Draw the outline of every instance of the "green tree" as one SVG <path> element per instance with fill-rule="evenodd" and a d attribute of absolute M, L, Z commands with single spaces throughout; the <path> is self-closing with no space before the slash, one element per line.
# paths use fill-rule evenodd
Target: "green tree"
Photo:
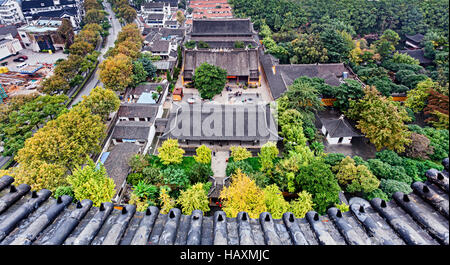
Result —
<path fill-rule="evenodd" d="M 196 162 L 206 164 L 210 164 L 211 162 L 211 155 L 212 151 L 207 146 L 203 145 L 200 145 L 196 150 L 196 154 L 198 154 L 194 156 Z"/>
<path fill-rule="evenodd" d="M 226 70 L 216 66 L 209 64 L 205 62 L 200 65 L 195 71 L 193 79 L 195 87 L 197 88 L 199 92 L 201 97 L 205 99 L 211 99 L 217 94 L 221 93 L 226 83 L 226 78 L 227 74 Z"/>
<path fill-rule="evenodd" d="M 338 195 L 341 190 L 335 177 L 330 168 L 322 159 L 317 158 L 305 166 L 301 167 L 295 178 L 296 183 L 298 188 L 306 191 L 312 195 L 314 204 L 316 205 L 316 211 L 323 215 L 328 207 L 340 201 Z"/>
<path fill-rule="evenodd" d="M 118 110 L 120 105 L 120 101 L 118 97 L 114 91 L 97 86 L 90 92 L 89 96 L 83 96 L 83 100 L 80 102 L 80 106 L 83 106 L 91 110 L 92 114 L 99 115 L 104 122 L 108 118 L 109 114 Z"/>
<path fill-rule="evenodd" d="M 355 161 L 350 157 L 348 156 L 342 160 L 339 165 L 333 167 L 333 170 L 337 172 L 336 177 L 338 181 L 341 186 L 345 187 L 348 192 L 362 192 L 369 193 L 379 187 L 380 182 L 365 165 L 355 165 Z"/>
<path fill-rule="evenodd" d="M 357 120 L 357 128 L 376 146 L 377 150 L 384 148 L 386 148 L 400 152 L 404 152 L 404 146 L 410 143 L 410 133 L 407 129 L 405 122 L 409 121 L 410 119 L 405 109 L 390 98 L 380 96 L 378 91 L 373 87 L 368 86 L 364 89 L 365 94 L 364 98 L 357 101 L 355 100 L 350 100 L 350 106 L 348 111 L 346 114 L 351 118 Z"/>
<path fill-rule="evenodd" d="M 61 24 L 58 28 L 57 32 L 59 36 L 63 39 L 65 44 L 65 48 L 67 48 L 71 46 L 74 40 L 74 34 L 75 36 L 73 29 L 72 24 L 68 19 L 64 18 L 63 20 L 62 18 Z"/>
<path fill-rule="evenodd" d="M 102 163 L 100 163 L 98 169 L 94 162 L 89 158 L 87 165 L 82 168 L 78 165 L 72 175 L 68 176 L 67 179 L 68 183 L 72 186 L 74 194 L 76 199 L 80 201 L 84 199 L 88 199 L 92 200 L 94 206 L 99 207 L 102 202 L 106 202 L 111 201 L 115 193 L 115 185 L 113 179 L 109 178 L 104 167 Z"/>
<path fill-rule="evenodd" d="M 273 218 L 278 219 L 282 218 L 283 213 L 289 211 L 290 206 L 289 204 L 284 198 L 280 190 L 276 184 L 272 184 L 264 188 L 263 193 L 264 191 L 264 202 L 266 206 L 268 212 L 270 212 Z"/>
<path fill-rule="evenodd" d="M 133 64 L 133 77 L 132 75 L 133 82 L 133 86 L 135 86 L 135 87 L 140 83 L 145 81 L 148 75 L 148 73 L 146 72 L 142 63 L 138 61 L 134 61 Z"/>
<path fill-rule="evenodd" d="M 233 157 L 234 161 L 239 161 L 244 160 L 252 156 L 251 152 L 246 149 L 245 147 L 237 146 L 232 146 L 231 148 L 230 146 L 231 153 L 231 157 Z"/>
<path fill-rule="evenodd" d="M 248 213 L 250 218 L 258 218 L 261 212 L 263 212 L 267 210 L 264 200 L 261 199 L 264 198 L 264 191 L 258 187 L 254 181 L 250 179 L 247 175 L 243 173 L 238 169 L 237 172 L 231 177 L 232 179 L 230 186 L 223 188 L 219 198 L 223 201 L 223 206 L 222 210 L 226 213 L 227 216 L 232 218 L 236 217 L 238 213 L 244 211 Z"/>
<path fill-rule="evenodd" d="M 197 183 L 186 190 L 180 192 L 180 195 L 177 200 L 177 203 L 181 205 L 182 210 L 183 214 L 187 215 L 191 214 L 193 210 L 200 210 L 206 213 L 210 211 L 209 204 L 209 200 L 206 192 L 204 188 L 204 183 Z"/>
<path fill-rule="evenodd" d="M 279 152 L 275 142 L 267 142 L 261 147 L 260 152 L 258 155 L 260 160 L 261 166 L 261 171 L 263 172 L 270 173 L 272 170 L 274 166 L 274 161 L 277 156 L 278 156 Z"/>
<path fill-rule="evenodd" d="M 137 61 L 141 63 L 142 63 L 144 69 L 147 73 L 147 77 L 150 78 L 152 78 L 156 76 L 157 69 L 153 64 L 150 55 L 146 53 L 141 53 L 140 57 Z"/>
<path fill-rule="evenodd" d="M 290 202 L 290 210 L 294 215 L 297 218 L 304 218 L 307 212 L 312 211 L 315 205 L 313 202 L 312 195 L 306 191 L 303 191 L 298 193 L 298 198 L 295 199 Z"/>
<path fill-rule="evenodd" d="M 133 81 L 133 66 L 130 59 L 126 56 L 122 54 L 119 54 L 113 57 L 109 57 L 99 65 L 100 71 L 99 73 L 101 82 L 105 85 L 105 88 L 111 89 L 115 91 L 124 91 Z"/>
<path fill-rule="evenodd" d="M 300 34 L 299 37 L 294 40 L 291 43 L 294 56 L 290 58 L 290 63 L 296 64 L 300 64 L 323 63 L 328 61 L 328 52 L 321 41 L 319 35 L 315 34 Z"/>
<path fill-rule="evenodd" d="M 179 148 L 179 145 L 178 140 L 174 139 L 167 139 L 162 143 L 161 147 L 158 148 L 158 156 L 161 160 L 164 165 L 175 164 L 179 164 L 182 162 L 183 156 L 185 152 L 183 149 Z"/>

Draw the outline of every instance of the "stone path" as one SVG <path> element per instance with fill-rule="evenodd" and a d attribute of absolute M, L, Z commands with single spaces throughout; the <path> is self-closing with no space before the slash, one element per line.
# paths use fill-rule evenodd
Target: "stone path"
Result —
<path fill-rule="evenodd" d="M 229 156 L 229 152 L 227 151 L 215 151 L 215 156 L 212 156 L 212 161 L 211 166 L 214 173 L 214 176 L 217 180 L 217 178 L 222 178 L 226 177 L 226 168 L 227 164 L 226 160 Z"/>

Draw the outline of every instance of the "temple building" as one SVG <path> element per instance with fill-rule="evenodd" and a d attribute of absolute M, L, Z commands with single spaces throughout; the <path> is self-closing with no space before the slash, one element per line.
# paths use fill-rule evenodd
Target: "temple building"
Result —
<path fill-rule="evenodd" d="M 228 82 L 235 83 L 241 83 L 255 85 L 260 85 L 261 78 L 258 51 L 258 37 L 249 19 L 202 19 L 200 20 L 193 20 L 193 24 L 191 29 L 187 34 L 184 47 L 184 63 L 182 71 L 183 75 L 182 80 L 184 84 L 191 81 L 195 73 L 195 69 L 205 62 L 226 69 Z"/>

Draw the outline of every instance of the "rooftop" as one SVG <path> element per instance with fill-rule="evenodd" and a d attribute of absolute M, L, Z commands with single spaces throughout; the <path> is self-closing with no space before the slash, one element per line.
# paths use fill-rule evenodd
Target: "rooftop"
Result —
<path fill-rule="evenodd" d="M 157 113 L 158 109 L 159 106 L 155 104 L 133 103 L 123 103 L 119 108 L 118 112 L 118 116 L 121 117 L 136 118 L 134 117 L 141 118 L 149 118 L 151 122 L 152 121 L 153 121 Z"/>
<path fill-rule="evenodd" d="M 194 19 L 192 25 L 192 30 L 190 34 L 193 36 L 204 35 L 250 35 L 254 34 L 252 26 L 250 19 L 245 19 Z"/>
<path fill-rule="evenodd" d="M 398 52 L 407 54 L 413 58 L 419 60 L 419 63 L 422 64 L 428 64 L 432 63 L 432 60 L 425 57 L 424 54 L 424 49 L 417 49 L 413 50 L 402 50 Z"/>
<path fill-rule="evenodd" d="M 174 103 L 174 107 L 168 118 L 168 125 L 165 132 L 161 137 L 163 139 L 172 138 L 176 138 L 180 140 L 200 140 L 251 141 L 274 141 L 278 140 L 277 128 L 269 106 L 257 104 L 225 104 L 179 104 Z"/>
<path fill-rule="evenodd" d="M 115 126 L 112 135 L 112 139 L 123 139 L 136 140 L 143 141 L 148 139 L 148 137 L 152 123 L 148 122 L 140 121 L 119 121 Z"/>
<path fill-rule="evenodd" d="M 183 215 L 178 208 L 171 209 L 168 214 L 161 214 L 157 207 L 151 206 L 144 212 L 137 212 L 134 205 L 119 207 L 105 201 L 100 207 L 92 207 L 92 201 L 86 199 L 74 205 L 71 197 L 64 195 L 57 200 L 53 198 L 49 190 L 31 191 L 27 184 L 13 183 L 14 179 L 8 176 L 0 177 L 0 244 L 5 245 L 196 245 L 407 245 L 449 245 L 448 198 L 448 157 L 445 171 L 428 170 L 427 175 L 428 179 L 425 183 L 417 182 L 411 184 L 414 192 L 410 194 L 396 193 L 393 200 L 388 202 L 375 198 L 369 202 L 356 197 L 350 199 L 350 211 L 343 213 L 336 208 L 330 208 L 326 214 L 322 216 L 313 211 L 308 212 L 305 218 L 296 218 L 293 213 L 286 212 L 281 219 L 275 219 L 267 212 L 261 213 L 258 219 L 249 218 L 247 212 L 241 212 L 234 218 L 227 217 L 223 211 L 218 211 L 212 216 L 204 216 L 202 211 L 194 210 L 191 215 Z"/>
<path fill-rule="evenodd" d="M 198 50 L 186 50 L 185 53 L 184 64 L 185 78 L 190 78 L 190 76 L 186 76 L 186 74 L 194 74 L 186 71 L 193 71 L 199 67 L 204 62 L 220 67 L 227 71 L 227 75 L 236 76 L 249 76 L 253 73 L 256 73 L 256 78 L 258 71 L 258 51 L 255 49 L 243 49 L 221 50 L 200 49 Z"/>
<path fill-rule="evenodd" d="M 278 61 L 271 55 L 260 52 L 259 58 L 264 70 L 273 98 L 275 99 L 279 98 L 296 79 L 302 76 L 323 78 L 328 85 L 335 86 L 339 86 L 343 79 L 343 73 L 347 72 L 349 78 L 353 78 L 353 76 L 347 67 L 342 63 L 318 64 L 278 64 Z"/>
<path fill-rule="evenodd" d="M 126 179 L 128 175 L 130 166 L 129 168 L 128 162 L 133 155 L 138 154 L 140 150 L 140 146 L 133 143 L 120 143 L 116 145 L 113 145 L 105 162 L 104 165 L 107 172 L 108 176 L 114 180 L 116 192 L 119 192 L 122 185 Z"/>

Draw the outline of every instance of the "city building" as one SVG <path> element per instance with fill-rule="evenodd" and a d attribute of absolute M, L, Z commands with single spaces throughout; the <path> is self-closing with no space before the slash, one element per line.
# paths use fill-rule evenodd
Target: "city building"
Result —
<path fill-rule="evenodd" d="M 21 50 L 23 49 L 22 45 L 21 44 L 17 29 L 14 25 L 10 25 L 6 26 L 0 26 L 0 60 L 16 54 Z"/>
<path fill-rule="evenodd" d="M 62 22 L 62 18 L 40 18 L 25 26 L 21 27 L 17 29 L 24 45 L 25 45 L 25 48 L 30 49 L 36 52 L 45 51 L 51 50 L 54 51 L 58 49 L 64 49 L 65 43 L 63 39 L 59 35 L 57 31 Z"/>
<path fill-rule="evenodd" d="M 22 10 L 18 2 L 14 0 L 0 0 L 0 24 L 7 25 L 14 25 L 24 23 L 26 22 L 25 18 L 22 12 Z"/>
<path fill-rule="evenodd" d="M 79 28 L 83 13 L 84 13 L 83 2 L 82 0 L 22 0 L 22 11 L 25 17 L 29 23 L 34 20 L 40 19 L 40 17 L 55 18 L 66 18 L 70 20 L 74 29 Z"/>

